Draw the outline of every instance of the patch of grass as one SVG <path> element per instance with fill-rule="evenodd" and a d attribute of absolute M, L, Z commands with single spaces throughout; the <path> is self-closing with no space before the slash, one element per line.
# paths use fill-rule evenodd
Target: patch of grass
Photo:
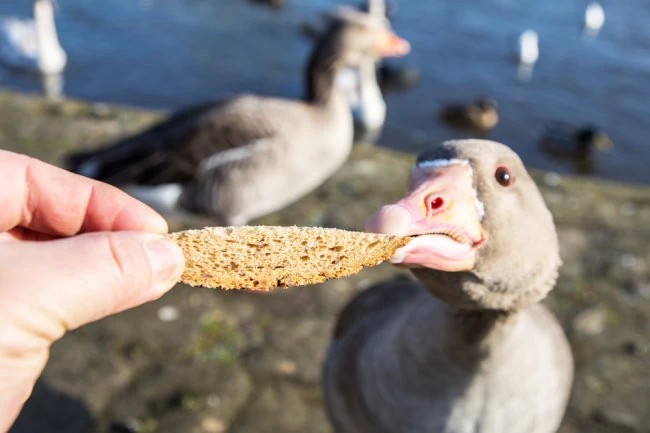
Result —
<path fill-rule="evenodd" d="M 201 331 L 198 337 L 190 346 L 189 351 L 192 356 L 212 360 L 225 364 L 233 363 L 237 358 L 240 352 L 244 342 L 244 337 L 240 330 L 224 321 L 211 316 L 207 316 L 201 320 Z"/>

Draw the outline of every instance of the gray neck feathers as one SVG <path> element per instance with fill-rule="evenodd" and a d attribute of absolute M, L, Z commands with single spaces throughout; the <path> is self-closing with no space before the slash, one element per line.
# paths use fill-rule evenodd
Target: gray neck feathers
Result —
<path fill-rule="evenodd" d="M 330 101 L 335 90 L 337 72 L 340 69 L 345 48 L 342 40 L 342 28 L 344 24 L 336 21 L 321 38 L 313 51 L 307 66 L 306 73 L 306 101 L 318 104 L 326 104 Z"/>
<path fill-rule="evenodd" d="M 445 302 L 460 310 L 515 311 L 535 302 L 542 300 L 554 286 L 558 275 L 558 268 L 561 263 L 557 251 L 551 250 L 538 263 L 532 264 L 517 260 L 512 261 L 498 260 L 484 263 L 471 272 L 444 272 L 427 269 L 414 269 L 414 273 L 423 284 L 427 290 Z M 524 259 L 530 259 L 523 254 Z"/>

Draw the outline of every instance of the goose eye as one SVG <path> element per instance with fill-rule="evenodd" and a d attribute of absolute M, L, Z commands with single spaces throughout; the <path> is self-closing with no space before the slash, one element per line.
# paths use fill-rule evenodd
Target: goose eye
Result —
<path fill-rule="evenodd" d="M 495 172 L 495 178 L 497 182 L 501 185 L 505 187 L 509 187 L 514 182 L 514 178 L 510 171 L 510 169 L 506 166 L 498 166 Z"/>

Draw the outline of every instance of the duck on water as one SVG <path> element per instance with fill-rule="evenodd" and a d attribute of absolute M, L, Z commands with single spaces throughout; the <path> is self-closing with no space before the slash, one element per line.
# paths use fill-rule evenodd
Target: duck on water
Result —
<path fill-rule="evenodd" d="M 573 376 L 572 356 L 565 335 L 553 315 L 539 301 L 553 289 L 560 264 L 558 241 L 553 220 L 537 188 L 516 154 L 504 145 L 486 140 L 447 141 L 420 154 L 411 172 L 406 195 L 396 203 L 382 207 L 366 224 L 369 231 L 414 237 L 391 258 L 396 265 L 410 268 L 416 279 L 388 282 L 365 290 L 342 311 L 326 357 L 323 380 L 327 410 L 337 433 L 435 432 L 440 433 L 551 433 L 557 431 L 567 403 Z"/>
<path fill-rule="evenodd" d="M 124 187 L 132 194 L 165 212 L 181 211 L 213 217 L 222 224 L 239 225 L 288 205 L 318 186 L 335 172 L 349 156 L 353 140 L 352 115 L 344 93 L 335 84 L 337 75 L 342 68 L 355 67 L 368 58 L 403 55 L 409 51 L 409 44 L 390 31 L 386 22 L 368 14 L 343 9 L 330 24 L 327 31 L 316 44 L 307 66 L 307 93 L 305 101 L 250 95 L 242 95 L 223 101 L 212 101 L 178 112 L 167 120 L 141 133 L 104 147 L 70 155 L 67 160 L 69 168 L 78 173 Z"/>
<path fill-rule="evenodd" d="M 463 129 L 472 131 L 478 134 L 484 133 L 496 127 L 499 121 L 498 106 L 497 101 L 491 98 L 480 98 L 476 100 L 468 103 L 457 103 L 447 104 L 438 110 L 438 116 L 445 124 L 458 129 Z"/>

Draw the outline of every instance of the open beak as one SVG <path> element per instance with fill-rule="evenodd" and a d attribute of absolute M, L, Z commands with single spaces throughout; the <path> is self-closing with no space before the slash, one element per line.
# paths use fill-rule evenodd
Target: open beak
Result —
<path fill-rule="evenodd" d="M 412 240 L 405 246 L 399 249 L 392 258 L 390 262 L 409 267 L 422 267 L 451 272 L 470 270 L 474 267 L 477 249 L 486 241 L 481 223 L 483 209 L 473 186 L 472 171 L 468 162 L 462 161 L 440 166 L 426 167 L 415 167 L 411 173 L 409 191 L 407 195 L 396 203 L 384 206 L 375 213 L 366 224 L 366 231 L 403 236 L 413 236 Z"/>
<path fill-rule="evenodd" d="M 375 45 L 375 50 L 376 54 L 382 57 L 397 57 L 407 55 L 410 51 L 410 46 L 409 42 L 401 38 L 388 29 L 384 29 L 380 35 Z"/>

